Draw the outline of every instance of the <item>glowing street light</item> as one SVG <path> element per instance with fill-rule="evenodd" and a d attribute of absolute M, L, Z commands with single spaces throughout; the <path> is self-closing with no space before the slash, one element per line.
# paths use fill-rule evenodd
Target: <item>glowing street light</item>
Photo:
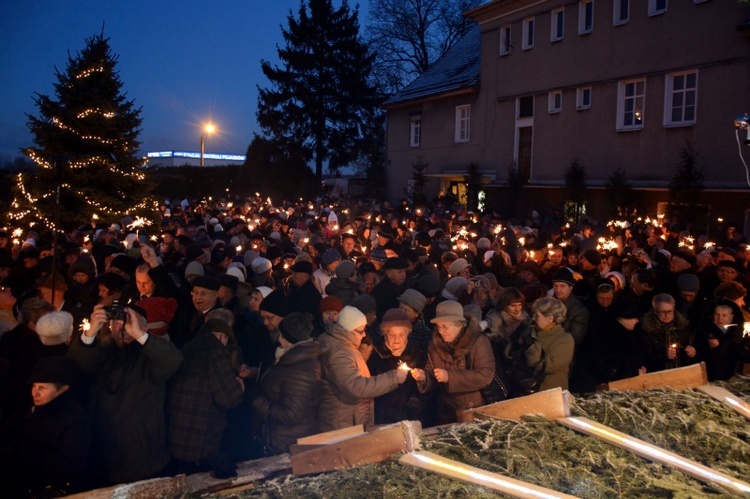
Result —
<path fill-rule="evenodd" d="M 206 136 L 211 134 L 216 131 L 216 127 L 211 123 L 207 123 L 204 127 L 203 131 L 205 132 L 201 134 L 200 151 L 200 167 L 204 167 L 205 143 Z"/>

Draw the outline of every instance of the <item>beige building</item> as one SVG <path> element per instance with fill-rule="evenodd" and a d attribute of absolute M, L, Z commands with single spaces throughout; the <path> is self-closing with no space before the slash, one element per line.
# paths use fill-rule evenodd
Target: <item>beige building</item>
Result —
<path fill-rule="evenodd" d="M 613 171 L 622 169 L 635 196 L 634 204 L 649 215 L 663 209 L 668 197 L 668 185 L 681 163 L 681 155 L 689 143 L 697 153 L 697 164 L 704 169 L 704 189 L 701 199 L 709 217 L 730 217 L 747 230 L 750 189 L 739 150 L 750 160 L 750 147 L 738 145 L 734 117 L 750 110 L 750 7 L 733 0 L 493 0 L 465 14 L 478 25 L 430 70 L 386 103 L 388 115 L 387 158 L 389 200 L 405 197 L 415 162 L 426 163 L 428 198 L 442 189 L 462 196 L 466 171 L 473 162 L 484 176 L 487 207 L 507 211 L 509 170 L 514 169 L 527 184 L 520 190 L 519 212 L 553 205 L 561 209 L 564 202 L 564 173 L 575 160 L 586 169 L 588 212 L 604 216 L 611 203 L 605 187 Z M 747 132 L 740 131 L 739 141 L 747 139 Z"/>

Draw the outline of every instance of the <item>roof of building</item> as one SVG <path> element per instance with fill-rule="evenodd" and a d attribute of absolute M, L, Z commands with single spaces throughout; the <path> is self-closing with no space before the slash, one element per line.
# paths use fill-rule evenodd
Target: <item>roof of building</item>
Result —
<path fill-rule="evenodd" d="M 425 73 L 421 75 L 399 92 L 390 97 L 384 105 L 389 106 L 434 95 L 474 86 L 479 83 L 480 73 L 481 47 L 481 32 L 478 25 L 472 23 L 467 32 L 447 53 L 432 64 Z"/>

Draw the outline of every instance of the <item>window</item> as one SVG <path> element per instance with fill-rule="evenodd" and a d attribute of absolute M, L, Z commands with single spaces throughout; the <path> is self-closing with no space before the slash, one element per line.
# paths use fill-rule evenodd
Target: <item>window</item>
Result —
<path fill-rule="evenodd" d="M 643 128 L 644 118 L 645 84 L 645 79 L 639 79 L 620 82 L 618 88 L 617 130 L 638 130 Z"/>
<path fill-rule="evenodd" d="M 559 90 L 549 92 L 548 97 L 548 113 L 557 113 L 561 112 L 562 102 L 562 92 Z"/>
<path fill-rule="evenodd" d="M 688 71 L 690 72 L 675 73 L 667 75 L 665 83 L 665 118 L 664 122 L 665 126 L 680 126 L 691 125 L 695 123 L 696 118 L 697 85 L 698 75 L 697 71 Z"/>
<path fill-rule="evenodd" d="M 629 19 L 629 12 L 630 0 L 614 0 L 613 17 L 613 25 L 617 25 L 627 23 Z"/>
<path fill-rule="evenodd" d="M 470 115 L 471 105 L 465 105 L 456 107 L 455 140 L 455 142 L 468 142 L 470 138 Z"/>
<path fill-rule="evenodd" d="M 556 9 L 552 10 L 551 15 L 551 28 L 550 41 L 554 42 L 562 40 L 564 32 L 564 8 L 561 8 Z"/>
<path fill-rule="evenodd" d="M 511 25 L 505 25 L 500 28 L 500 55 L 505 55 L 510 54 L 512 48 L 511 39 Z"/>
<path fill-rule="evenodd" d="M 517 106 L 518 111 L 517 118 L 524 118 L 533 117 L 534 105 L 533 96 L 526 96 L 518 99 Z"/>
<path fill-rule="evenodd" d="M 577 89 L 576 102 L 576 110 L 585 110 L 591 108 L 591 87 L 580 87 Z"/>
<path fill-rule="evenodd" d="M 421 115 L 412 115 L 410 118 L 410 147 L 420 147 L 421 143 Z"/>
<path fill-rule="evenodd" d="M 667 11 L 667 0 L 649 0 L 648 7 L 648 15 L 651 16 L 662 14 Z"/>
<path fill-rule="evenodd" d="M 593 0 L 583 0 L 579 2 L 579 13 L 578 34 L 586 34 L 592 32 L 593 28 L 593 15 L 594 5 Z"/>
<path fill-rule="evenodd" d="M 530 18 L 524 19 L 523 24 L 522 33 L 523 37 L 522 46 L 522 50 L 527 50 L 533 48 L 534 42 L 534 18 L 532 17 Z"/>

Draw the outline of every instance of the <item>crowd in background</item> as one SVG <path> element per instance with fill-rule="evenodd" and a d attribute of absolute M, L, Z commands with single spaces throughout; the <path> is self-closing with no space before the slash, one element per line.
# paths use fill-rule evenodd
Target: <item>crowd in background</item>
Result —
<path fill-rule="evenodd" d="M 726 224 L 715 241 L 662 217 L 600 223 L 587 219 L 572 228 L 552 207 L 516 222 L 495 213 L 472 213 L 442 194 L 427 206 L 347 199 L 272 203 L 257 196 L 245 199 L 164 201 L 152 222 L 126 215 L 114 223 L 85 223 L 67 234 L 10 227 L 0 233 L 0 467 L 7 489 L 20 496 L 48 496 L 153 477 L 210 470 L 216 476 L 233 476 L 237 461 L 286 452 L 300 437 L 359 424 L 369 427 L 410 419 L 428 426 L 456 422 L 458 412 L 492 402 L 557 387 L 584 394 L 617 379 L 704 362 L 710 380 L 723 380 L 743 371 L 750 362 L 750 312 L 746 306 L 749 247 L 735 225 Z"/>

